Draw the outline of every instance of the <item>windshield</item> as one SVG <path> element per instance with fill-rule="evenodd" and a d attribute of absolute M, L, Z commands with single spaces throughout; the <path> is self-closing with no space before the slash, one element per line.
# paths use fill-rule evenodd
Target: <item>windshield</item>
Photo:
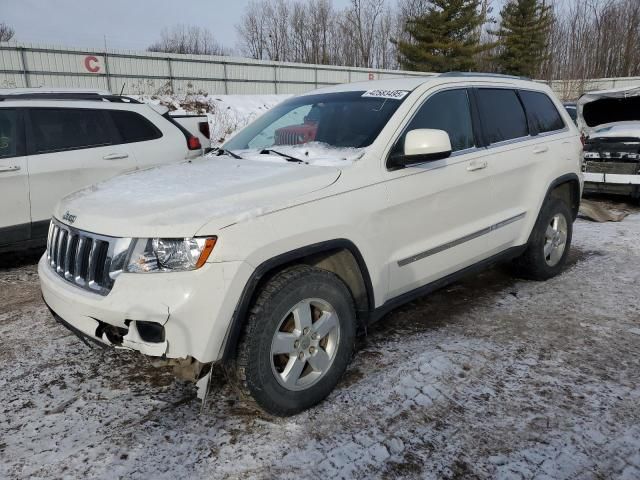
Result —
<path fill-rule="evenodd" d="M 409 92 L 405 91 L 358 91 L 299 96 L 279 104 L 240 132 L 223 146 L 224 150 L 231 151 L 253 149 L 262 150 L 271 149 L 280 150 L 280 146 L 297 146 L 310 144 L 336 148 L 362 148 L 370 145 L 375 139 Z"/>

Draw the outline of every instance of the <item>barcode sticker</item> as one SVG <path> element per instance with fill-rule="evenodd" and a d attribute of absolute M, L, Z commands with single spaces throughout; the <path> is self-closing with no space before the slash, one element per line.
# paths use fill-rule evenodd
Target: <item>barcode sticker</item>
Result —
<path fill-rule="evenodd" d="M 364 93 L 361 97 L 367 97 L 380 98 L 400 100 L 404 98 L 410 92 L 403 90 L 369 90 Z"/>

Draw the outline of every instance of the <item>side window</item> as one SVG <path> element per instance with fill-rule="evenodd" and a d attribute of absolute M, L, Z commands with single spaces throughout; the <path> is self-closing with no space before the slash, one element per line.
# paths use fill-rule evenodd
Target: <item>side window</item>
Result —
<path fill-rule="evenodd" d="M 0 109 L 0 158 L 14 157 L 19 155 L 22 148 L 19 148 L 18 125 L 18 111 L 14 109 Z"/>
<path fill-rule="evenodd" d="M 102 110 L 80 109 L 35 108 L 29 110 L 35 153 L 46 153 L 110 145 L 112 141 L 106 119 Z"/>
<path fill-rule="evenodd" d="M 402 148 L 406 132 L 416 129 L 438 129 L 446 131 L 449 135 L 453 152 L 457 151 L 472 148 L 475 144 L 467 89 L 456 89 L 437 93 L 428 99 L 420 108 L 405 130 L 396 148 Z"/>
<path fill-rule="evenodd" d="M 143 116 L 137 113 L 123 110 L 110 110 L 109 113 L 121 138 L 122 143 L 129 143 L 153 140 L 162 137 L 161 131 L 151 122 Z"/>
<path fill-rule="evenodd" d="M 481 122 L 484 130 L 488 137 L 487 139 L 491 144 L 517 138 L 528 136 L 528 127 L 525 113 L 515 91 L 508 89 L 494 89 L 482 88 L 477 90 L 477 100 Z"/>
<path fill-rule="evenodd" d="M 539 133 L 549 132 L 563 129 L 565 126 L 563 121 L 555 106 L 549 97 L 545 94 L 541 92 L 525 91 L 520 91 L 520 96 L 527 112 L 531 123 L 532 130 Z"/>

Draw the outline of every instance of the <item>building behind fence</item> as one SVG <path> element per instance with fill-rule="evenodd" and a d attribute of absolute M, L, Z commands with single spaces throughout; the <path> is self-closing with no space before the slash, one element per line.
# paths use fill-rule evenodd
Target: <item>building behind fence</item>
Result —
<path fill-rule="evenodd" d="M 108 49 L 98 50 L 52 47 L 29 44 L 1 43 L 0 48 L 0 88 L 33 87 L 45 86 L 51 87 L 92 88 L 106 89 L 114 93 L 137 95 L 204 93 L 213 94 L 297 94 L 324 86 L 348 82 L 411 76 L 430 76 L 430 73 L 263 61 L 241 58 L 125 51 Z M 576 99 L 583 91 L 640 85 L 640 77 L 625 78 L 566 81 L 555 80 L 548 83 L 563 100 Z"/>

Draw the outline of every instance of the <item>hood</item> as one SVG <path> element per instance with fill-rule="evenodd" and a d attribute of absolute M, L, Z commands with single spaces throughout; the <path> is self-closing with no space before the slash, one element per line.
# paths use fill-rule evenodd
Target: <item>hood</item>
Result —
<path fill-rule="evenodd" d="M 100 234 L 122 237 L 186 237 L 195 235 L 202 226 L 207 224 L 216 229 L 253 217 L 262 215 L 282 206 L 295 204 L 302 196 L 329 186 L 339 178 L 341 169 L 329 166 L 314 166 L 288 162 L 282 158 L 265 155 L 263 160 L 234 159 L 226 156 L 201 158 L 194 161 L 148 169 L 119 176 L 67 196 L 57 205 L 54 214 L 57 219 L 62 219 L 66 212 L 76 217 L 73 227 Z"/>
<path fill-rule="evenodd" d="M 578 119 L 578 126 L 581 132 L 590 137 L 594 134 L 597 129 L 610 127 L 621 122 L 629 123 L 640 122 L 640 87 L 598 91 L 585 94 L 577 101 Z"/>

